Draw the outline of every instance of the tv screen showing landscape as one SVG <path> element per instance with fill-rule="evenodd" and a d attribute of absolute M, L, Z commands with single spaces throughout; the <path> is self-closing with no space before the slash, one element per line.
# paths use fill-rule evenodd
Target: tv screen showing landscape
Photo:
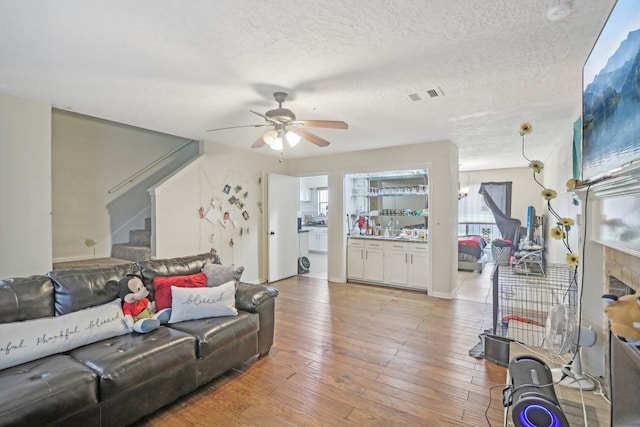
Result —
<path fill-rule="evenodd" d="M 590 179 L 609 174 L 612 170 L 640 159 L 640 0 L 618 0 L 598 38 L 583 68 L 583 110 L 582 179 Z"/>

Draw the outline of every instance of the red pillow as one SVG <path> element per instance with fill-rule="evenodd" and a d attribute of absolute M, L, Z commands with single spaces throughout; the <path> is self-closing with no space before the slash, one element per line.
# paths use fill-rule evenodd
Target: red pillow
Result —
<path fill-rule="evenodd" d="M 190 288 L 202 287 L 206 287 L 207 281 L 207 276 L 203 273 L 197 273 L 197 274 L 181 276 L 158 276 L 154 278 L 153 283 L 155 291 L 155 297 L 156 311 L 172 307 L 171 286 Z"/>

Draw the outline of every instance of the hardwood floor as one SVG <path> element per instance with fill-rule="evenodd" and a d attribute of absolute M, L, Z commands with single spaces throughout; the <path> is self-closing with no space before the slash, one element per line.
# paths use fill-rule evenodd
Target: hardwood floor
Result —
<path fill-rule="evenodd" d="M 356 284 L 339 284 L 302 276 L 297 276 L 273 284 L 281 291 L 276 301 L 275 342 L 269 355 L 263 359 L 246 362 L 215 381 L 139 422 L 136 426 L 391 426 L 486 426 L 485 411 L 489 404 L 489 389 L 505 381 L 506 369 L 469 356 L 467 351 L 478 342 L 478 334 L 490 326 L 491 306 L 484 303 L 460 299 L 450 300 L 436 299 L 419 292 Z M 493 426 L 502 426 L 501 386 L 493 390 L 488 416 Z"/>

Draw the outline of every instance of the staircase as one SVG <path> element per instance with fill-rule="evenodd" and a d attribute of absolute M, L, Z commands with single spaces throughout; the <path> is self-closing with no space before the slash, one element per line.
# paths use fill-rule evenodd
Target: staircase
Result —
<path fill-rule="evenodd" d="M 146 261 L 151 259 L 151 218 L 145 218 L 145 228 L 142 230 L 129 230 L 129 243 L 120 243 L 112 245 L 111 257 L 133 261 Z"/>

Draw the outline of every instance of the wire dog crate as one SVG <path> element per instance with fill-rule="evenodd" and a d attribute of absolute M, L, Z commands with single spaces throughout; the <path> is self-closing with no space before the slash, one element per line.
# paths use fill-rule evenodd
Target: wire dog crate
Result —
<path fill-rule="evenodd" d="M 546 266 L 546 274 L 542 276 L 517 274 L 511 267 L 498 265 L 494 271 L 493 282 L 493 326 L 494 334 L 520 342 L 530 346 L 542 347 L 545 335 L 545 324 L 549 310 L 553 305 L 560 303 L 568 305 L 571 309 L 576 310 L 577 306 L 577 281 L 575 275 L 575 269 L 569 266 L 551 265 Z"/>

